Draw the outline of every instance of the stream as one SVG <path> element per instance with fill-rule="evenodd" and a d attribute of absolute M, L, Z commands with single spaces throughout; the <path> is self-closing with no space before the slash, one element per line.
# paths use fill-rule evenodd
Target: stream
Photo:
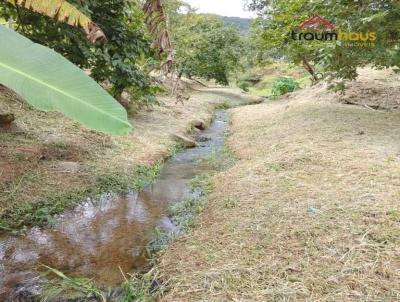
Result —
<path fill-rule="evenodd" d="M 193 195 L 190 184 L 192 179 L 197 175 L 202 174 L 212 169 L 203 160 L 223 148 L 225 135 L 229 128 L 227 111 L 216 111 L 214 120 L 210 127 L 199 135 L 199 146 L 178 153 L 166 162 L 158 178 L 154 184 L 140 192 L 129 192 L 125 194 L 106 193 L 97 200 L 88 200 L 74 210 L 66 213 L 58 218 L 56 224 L 51 228 L 30 228 L 25 236 L 19 237 L 8 235 L 0 235 L 0 301 L 14 301 L 11 295 L 22 290 L 26 284 L 35 284 L 43 271 L 43 264 L 57 269 L 68 275 L 90 278 L 101 288 L 111 288 L 120 285 L 123 280 L 119 267 L 125 272 L 144 271 L 148 268 L 147 249 L 156 228 L 168 233 L 178 235 L 180 230 L 168 216 L 171 205 Z"/>

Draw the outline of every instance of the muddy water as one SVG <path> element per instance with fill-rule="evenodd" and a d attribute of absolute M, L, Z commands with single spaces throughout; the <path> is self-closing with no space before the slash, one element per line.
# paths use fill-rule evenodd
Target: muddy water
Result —
<path fill-rule="evenodd" d="M 170 205 L 181 200 L 190 194 L 190 182 L 195 176 L 207 171 L 208 167 L 201 159 L 222 148 L 226 131 L 228 130 L 227 113 L 219 110 L 212 125 L 202 133 L 201 138 L 210 138 L 199 143 L 199 147 L 180 152 L 166 163 L 158 179 L 154 185 L 140 192 L 131 192 L 121 195 L 111 193 L 105 194 L 98 200 L 94 201 L 88 200 L 83 205 L 59 218 L 55 227 L 47 229 L 32 228 L 25 237 L 18 237 L 6 236 L 0 237 L 0 301 L 7 300 L 15 289 L 24 285 L 34 283 L 42 270 L 42 264 L 56 268 L 72 276 L 82 276 L 94 279 L 100 287 L 109 288 L 118 285 L 123 281 L 118 266 L 127 272 L 145 269 L 147 264 L 146 257 L 146 249 L 155 228 L 171 233 L 179 233 L 179 230 L 168 217 L 168 209 Z"/>

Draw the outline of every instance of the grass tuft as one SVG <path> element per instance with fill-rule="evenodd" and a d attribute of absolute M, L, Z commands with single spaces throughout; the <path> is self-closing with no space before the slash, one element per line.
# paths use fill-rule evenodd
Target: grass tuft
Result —
<path fill-rule="evenodd" d="M 45 283 L 42 289 L 43 290 L 39 297 L 38 297 L 41 302 L 48 302 L 53 301 L 56 299 L 66 299 L 77 300 L 96 299 L 97 301 L 106 302 L 107 300 L 105 295 L 102 291 L 97 288 L 91 280 L 84 278 L 75 278 L 67 276 L 62 272 L 53 268 L 47 266 L 43 266 L 48 270 L 45 274 L 46 277 L 51 276 L 55 278 Z"/>

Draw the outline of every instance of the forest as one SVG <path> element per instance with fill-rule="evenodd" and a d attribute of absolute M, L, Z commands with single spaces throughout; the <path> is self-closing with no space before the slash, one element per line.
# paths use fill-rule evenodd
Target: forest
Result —
<path fill-rule="evenodd" d="M 0 301 L 339 301 L 400 301 L 400 131 L 400 2 L 391 0 L 334 1 L 328 0 L 245 0 L 225 1 L 227 15 L 206 11 L 185 0 L 6 0 L 0 2 Z M 244 12 L 239 16 L 228 14 L 235 4 Z"/>

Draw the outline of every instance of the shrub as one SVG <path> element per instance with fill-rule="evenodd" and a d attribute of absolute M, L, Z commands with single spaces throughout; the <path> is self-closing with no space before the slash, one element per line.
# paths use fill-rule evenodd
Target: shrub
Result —
<path fill-rule="evenodd" d="M 274 96 L 278 96 L 283 95 L 289 92 L 292 92 L 299 88 L 299 84 L 293 79 L 289 77 L 282 77 L 274 81 L 272 88 L 272 95 Z"/>
<path fill-rule="evenodd" d="M 249 88 L 251 85 L 249 82 L 245 81 L 238 81 L 237 86 L 241 89 L 247 92 L 249 91 Z"/>

